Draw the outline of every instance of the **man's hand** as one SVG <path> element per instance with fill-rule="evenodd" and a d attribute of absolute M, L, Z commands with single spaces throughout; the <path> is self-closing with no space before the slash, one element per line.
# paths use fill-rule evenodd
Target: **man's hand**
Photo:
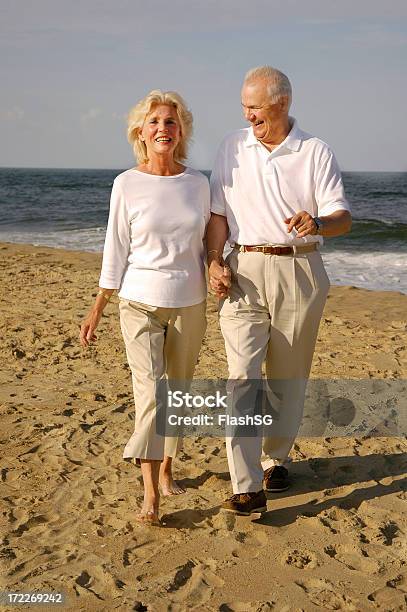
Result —
<path fill-rule="evenodd" d="M 227 296 L 231 283 L 231 273 L 229 267 L 224 264 L 222 253 L 223 255 L 224 248 L 228 235 L 229 230 L 226 217 L 225 216 L 212 213 L 207 229 L 206 235 L 207 261 L 208 265 L 209 281 L 210 287 L 218 298 L 223 298 Z"/>
<path fill-rule="evenodd" d="M 300 238 L 309 235 L 317 235 L 317 227 L 312 216 L 308 212 L 304 211 L 300 211 L 293 216 L 284 220 L 284 222 L 288 225 L 287 232 L 289 233 L 293 230 L 294 226 L 298 233 L 297 232 L 296 238 Z"/>
<path fill-rule="evenodd" d="M 334 212 L 329 215 L 320 217 L 323 224 L 320 234 L 324 237 L 333 237 L 342 235 L 350 231 L 352 224 L 352 218 L 350 212 L 345 209 L 341 209 Z M 287 225 L 287 230 L 289 234 L 295 226 L 297 233 L 296 237 L 299 238 L 309 235 L 313 235 L 317 234 L 317 228 L 312 216 L 305 211 L 301 211 L 293 216 L 284 220 Z"/>
<path fill-rule="evenodd" d="M 231 285 L 231 275 L 230 268 L 222 263 L 219 263 L 215 258 L 210 264 L 208 269 L 209 277 L 209 283 L 211 288 L 215 293 L 218 298 L 223 298 L 227 296 Z"/>

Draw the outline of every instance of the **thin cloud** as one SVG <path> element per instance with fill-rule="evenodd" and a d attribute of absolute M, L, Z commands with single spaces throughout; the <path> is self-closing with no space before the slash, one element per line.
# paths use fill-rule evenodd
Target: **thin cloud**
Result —
<path fill-rule="evenodd" d="M 330 26 L 337 25 L 344 22 L 342 20 L 334 18 L 308 18 L 303 20 L 303 23 L 307 25 L 322 26 Z"/>
<path fill-rule="evenodd" d="M 127 117 L 127 114 L 125 113 L 121 113 L 113 112 L 111 115 L 112 119 L 116 121 L 122 121 L 120 122 L 126 121 Z"/>
<path fill-rule="evenodd" d="M 102 110 L 98 107 L 94 107 L 81 114 L 80 119 L 81 123 L 85 125 L 91 123 L 99 118 L 102 114 Z"/>
<path fill-rule="evenodd" d="M 15 106 L 10 109 L 0 109 L 0 120 L 5 121 L 11 122 L 18 121 L 22 120 L 25 116 L 25 111 L 19 107 Z"/>
<path fill-rule="evenodd" d="M 361 46 L 369 46 L 377 47 L 381 46 L 392 47 L 401 47 L 407 45 L 407 33 L 388 28 L 379 24 L 363 24 L 356 28 L 355 32 L 351 37 L 352 42 L 356 45 Z"/>
<path fill-rule="evenodd" d="M 27 2 L 21 12 L 21 2 L 14 0 L 0 6 L 0 19 L 4 35 L 10 43 L 17 32 L 35 42 L 35 36 L 39 34 L 45 38 L 65 32 L 76 34 L 99 34 L 109 37 L 130 35 L 143 38 L 150 35 L 152 26 L 156 36 L 157 32 L 171 34 L 177 32 L 229 31 L 238 28 L 256 28 L 263 25 L 266 20 L 271 18 L 274 23 L 314 23 L 323 25 L 337 21 L 354 21 L 367 18 L 385 20 L 398 20 L 407 16 L 407 3 L 403 0 L 395 0 L 385 3 L 380 0 L 343 0 L 339 3 L 328 3 L 324 0 L 309 0 L 305 3 L 298 3 L 298 0 L 286 0 L 284 4 L 262 0 L 254 0 L 250 3 L 240 0 L 174 0 L 170 3 L 164 0 L 118 0 L 113 3 L 109 0 L 90 0 L 85 3 L 74 2 L 62 3 L 55 0 L 37 0 L 31 5 Z"/>

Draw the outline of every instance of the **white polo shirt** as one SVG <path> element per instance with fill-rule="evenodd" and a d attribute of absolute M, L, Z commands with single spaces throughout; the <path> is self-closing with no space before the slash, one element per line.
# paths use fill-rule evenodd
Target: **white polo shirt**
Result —
<path fill-rule="evenodd" d="M 173 176 L 152 175 L 133 169 L 128 170 L 116 177 L 112 189 L 109 214 L 99 286 L 108 289 L 119 289 L 119 297 L 159 307 L 182 307 L 197 304 L 206 298 L 207 291 L 204 264 L 204 234 L 210 215 L 210 195 L 208 179 L 203 174 L 191 168 L 186 168 L 184 172 Z"/>
<path fill-rule="evenodd" d="M 350 210 L 344 191 L 341 173 L 334 155 L 328 145 L 319 139 L 300 130 L 295 119 L 290 117 L 291 129 L 285 140 L 270 153 L 256 138 L 251 127 L 236 131 L 225 138 L 219 149 L 211 177 L 211 212 L 227 217 L 229 228 L 229 242 L 247 245 L 273 244 L 278 245 L 299 245 L 312 242 L 323 242 L 322 236 L 312 235 L 296 239 L 297 230 L 293 229 L 289 235 L 283 220 L 302 210 L 309 212 L 312 216 L 325 216 L 342 209 Z"/>

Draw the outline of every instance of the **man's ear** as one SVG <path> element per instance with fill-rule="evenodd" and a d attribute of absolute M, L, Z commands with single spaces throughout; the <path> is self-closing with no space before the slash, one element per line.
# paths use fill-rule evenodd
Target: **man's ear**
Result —
<path fill-rule="evenodd" d="M 284 112 L 288 113 L 289 107 L 289 103 L 288 96 L 282 96 L 279 101 L 281 111 Z"/>

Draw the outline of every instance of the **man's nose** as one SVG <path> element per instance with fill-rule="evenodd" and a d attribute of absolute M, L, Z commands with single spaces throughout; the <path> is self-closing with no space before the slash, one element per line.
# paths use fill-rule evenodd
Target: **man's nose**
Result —
<path fill-rule="evenodd" d="M 255 115 L 252 109 L 248 108 L 245 108 L 244 111 L 245 120 L 250 121 L 254 120 L 255 116 Z"/>

